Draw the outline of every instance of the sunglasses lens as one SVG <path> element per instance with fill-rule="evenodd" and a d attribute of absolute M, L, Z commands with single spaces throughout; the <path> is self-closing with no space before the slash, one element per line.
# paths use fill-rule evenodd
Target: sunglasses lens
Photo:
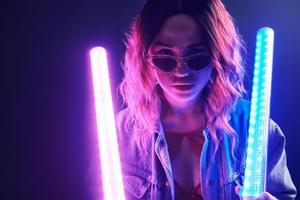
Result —
<path fill-rule="evenodd" d="M 156 67 L 165 72 L 169 72 L 173 70 L 176 66 L 177 65 L 177 61 L 171 58 L 154 58 L 153 57 L 152 62 Z"/>
<path fill-rule="evenodd" d="M 197 71 L 205 68 L 209 65 L 211 60 L 209 55 L 195 55 L 186 59 L 186 63 L 190 69 Z M 177 60 L 173 58 L 163 57 L 154 57 L 153 59 L 152 57 L 152 62 L 156 67 L 165 72 L 170 72 L 176 68 L 177 64 Z"/>
<path fill-rule="evenodd" d="M 201 70 L 207 67 L 210 63 L 210 57 L 205 55 L 198 55 L 200 56 L 195 56 L 187 61 L 187 64 L 189 67 L 190 68 L 197 71 L 197 70 Z"/>

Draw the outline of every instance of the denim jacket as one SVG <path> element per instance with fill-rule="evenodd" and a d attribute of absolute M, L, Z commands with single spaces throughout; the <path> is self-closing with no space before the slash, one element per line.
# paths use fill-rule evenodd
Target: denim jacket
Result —
<path fill-rule="evenodd" d="M 160 120 L 157 121 L 157 130 L 151 135 L 145 138 L 140 138 L 145 140 L 146 148 L 142 150 L 138 145 L 138 141 L 133 138 L 132 133 L 125 128 L 125 121 L 128 114 L 128 110 L 124 108 L 117 116 L 117 126 L 122 169 L 126 198 L 128 200 L 142 199 L 153 200 L 159 199 L 168 200 L 175 200 L 175 195 L 172 170 L 166 141 L 163 128 Z M 229 122 L 237 133 L 238 137 L 237 156 L 234 160 L 230 152 L 231 140 L 223 131 L 218 131 L 220 145 L 215 154 L 214 150 L 216 145 L 212 139 L 208 128 L 203 131 L 205 138 L 200 161 L 200 176 L 202 194 L 204 200 L 238 200 L 239 198 L 234 189 L 236 185 L 243 185 L 245 167 L 249 114 L 249 102 L 240 99 L 230 117 Z M 296 189 L 292 181 L 286 164 L 285 143 L 285 137 L 277 124 L 270 119 L 269 128 L 268 155 L 267 164 L 267 179 L 266 190 L 280 200 L 294 199 L 296 195 Z"/>

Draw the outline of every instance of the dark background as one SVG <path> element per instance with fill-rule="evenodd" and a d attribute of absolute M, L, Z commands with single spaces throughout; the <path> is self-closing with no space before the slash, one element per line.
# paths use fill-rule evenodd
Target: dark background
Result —
<path fill-rule="evenodd" d="M 63 1 L 12 1 L 6 4 L 2 3 L 0 8 L 1 30 L 1 113 L 3 117 L 0 129 L 1 137 L 0 151 L 1 159 L 1 176 L 0 199 L 94 199 L 92 194 L 97 190 L 99 179 L 93 171 L 97 170 L 97 166 L 91 167 L 91 163 L 97 162 L 96 136 L 94 125 L 88 55 L 88 51 L 92 46 L 103 45 L 108 49 L 112 71 L 114 76 L 113 85 L 114 91 L 122 76 L 120 64 L 124 50 L 124 33 L 143 1 L 134 0 L 86 1 Z M 256 30 L 263 26 L 272 26 L 275 30 L 275 43 L 271 111 L 271 116 L 281 127 L 287 138 L 287 155 L 289 168 L 296 186 L 300 186 L 299 159 L 300 131 L 300 93 L 299 89 L 300 83 L 300 56 L 299 52 L 300 42 L 300 2 L 296 0 L 245 0 L 241 1 L 225 0 L 225 4 L 236 21 L 247 44 L 248 54 L 246 67 L 248 71 L 248 89 L 251 75 Z M 116 103 L 116 111 L 120 110 L 120 104 Z"/>

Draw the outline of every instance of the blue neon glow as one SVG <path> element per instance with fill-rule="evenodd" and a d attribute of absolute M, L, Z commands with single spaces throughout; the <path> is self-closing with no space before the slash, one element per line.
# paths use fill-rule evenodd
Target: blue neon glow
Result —
<path fill-rule="evenodd" d="M 266 179 L 267 148 L 268 134 L 268 127 L 270 108 L 271 84 L 272 70 L 273 54 L 274 32 L 271 28 L 265 27 L 258 30 L 256 40 L 255 61 L 253 75 L 253 81 L 251 101 L 251 107 L 248 134 L 249 132 L 248 140 L 246 164 L 244 186 L 241 192 L 241 196 L 252 196 L 254 197 L 265 191 Z"/>

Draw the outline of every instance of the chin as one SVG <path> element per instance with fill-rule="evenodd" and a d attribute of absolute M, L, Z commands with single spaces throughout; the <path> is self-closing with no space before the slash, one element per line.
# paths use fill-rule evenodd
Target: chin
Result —
<path fill-rule="evenodd" d="M 198 98 L 199 98 L 199 94 L 181 93 L 183 94 L 176 94 L 172 95 L 172 96 L 175 101 L 182 102 L 194 101 L 195 100 Z"/>
<path fill-rule="evenodd" d="M 200 96 L 203 88 L 202 88 L 198 87 L 200 88 L 195 88 L 188 90 L 180 90 L 173 88 L 162 88 L 163 90 L 163 92 L 166 97 L 168 96 L 170 98 L 166 98 L 169 99 L 171 101 L 181 103 L 185 103 L 197 100 Z"/>

